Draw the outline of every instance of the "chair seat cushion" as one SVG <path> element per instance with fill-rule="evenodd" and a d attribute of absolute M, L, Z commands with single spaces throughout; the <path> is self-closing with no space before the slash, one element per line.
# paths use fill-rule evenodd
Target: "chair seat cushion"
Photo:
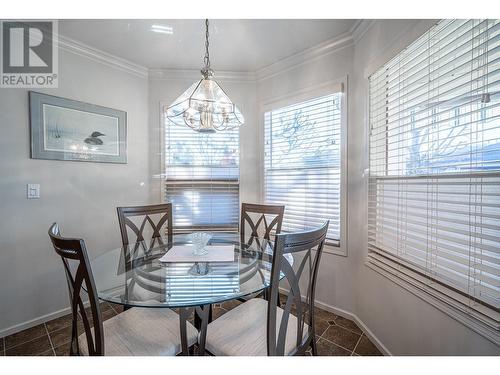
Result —
<path fill-rule="evenodd" d="M 215 355 L 232 356 L 267 356 L 267 301 L 259 298 L 255 298 L 244 303 L 226 313 L 208 325 L 206 343 L 206 349 L 211 353 Z M 285 344 L 284 355 L 293 355 L 297 348 L 297 319 L 294 315 L 290 314 L 288 324 Z M 276 336 L 278 337 L 279 328 L 284 310 L 278 307 L 277 310 Z M 304 324 L 302 339 L 307 337 L 309 328 L 308 324 Z"/>
<path fill-rule="evenodd" d="M 179 315 L 167 308 L 144 308 L 134 307 L 119 314 L 103 323 L 105 356 L 174 356 L 182 351 L 181 347 Z M 187 337 L 188 345 L 190 346 L 196 343 L 198 333 L 193 325 L 187 322 Z M 88 349 L 86 336 L 84 332 L 78 337 L 80 352 L 84 355 L 88 355 Z"/>

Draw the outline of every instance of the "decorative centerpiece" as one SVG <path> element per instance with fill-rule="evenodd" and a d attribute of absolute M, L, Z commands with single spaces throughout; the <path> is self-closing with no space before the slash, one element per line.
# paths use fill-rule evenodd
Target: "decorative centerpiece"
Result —
<path fill-rule="evenodd" d="M 189 235 L 189 237 L 194 246 L 193 247 L 193 254 L 197 256 L 202 256 L 208 254 L 208 250 L 205 248 L 212 237 L 213 236 L 209 233 L 201 232 L 197 232 Z"/>

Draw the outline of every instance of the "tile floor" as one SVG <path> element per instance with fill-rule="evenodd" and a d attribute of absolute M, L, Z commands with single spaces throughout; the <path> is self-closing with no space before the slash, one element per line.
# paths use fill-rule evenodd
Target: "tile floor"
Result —
<path fill-rule="evenodd" d="M 36 356 L 60 356 L 69 355 L 69 345 L 71 334 L 71 316 L 67 315 L 62 317 L 36 326 L 9 336 L 0 339 L 0 355 L 15 356 L 27 355 Z M 358 326 L 352 321 L 318 308 L 316 312 L 316 331 L 318 347 L 318 354 L 322 356 L 359 356 L 382 355 L 379 351 Z M 102 318 L 106 320 L 122 312 L 122 306 L 106 303 L 101 303 Z M 214 320 L 240 303 L 236 301 L 229 301 L 224 303 L 214 305 L 213 310 Z"/>

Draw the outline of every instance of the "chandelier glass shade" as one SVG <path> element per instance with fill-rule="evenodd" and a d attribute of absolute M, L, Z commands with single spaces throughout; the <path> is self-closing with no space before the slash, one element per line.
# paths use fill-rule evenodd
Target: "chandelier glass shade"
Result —
<path fill-rule="evenodd" d="M 241 125 L 244 123 L 244 118 L 240 111 L 227 95 L 217 82 L 213 78 L 214 74 L 210 67 L 208 35 L 208 20 L 206 20 L 206 44 L 205 65 L 201 72 L 202 78 L 193 84 L 166 109 L 167 118 L 173 123 L 177 125 L 187 126 L 199 132 L 208 133 L 232 129 Z"/>

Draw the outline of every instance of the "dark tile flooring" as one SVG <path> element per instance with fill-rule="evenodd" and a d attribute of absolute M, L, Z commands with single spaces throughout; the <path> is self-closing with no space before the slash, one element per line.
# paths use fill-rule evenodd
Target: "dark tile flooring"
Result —
<path fill-rule="evenodd" d="M 0 355 L 15 356 L 27 355 L 36 356 L 60 356 L 69 355 L 69 345 L 71 334 L 71 316 L 67 315 L 62 317 L 36 326 L 9 336 L 0 339 Z M 379 351 L 358 326 L 352 321 L 327 311 L 316 308 L 316 328 L 318 355 L 325 356 L 347 356 L 358 355 L 362 356 L 381 355 Z M 101 303 L 102 318 L 106 320 L 118 314 L 123 310 L 121 306 L 108 303 Z M 214 319 L 222 315 L 239 304 L 236 300 L 214 305 L 213 310 Z M 309 350 L 308 355 L 312 355 Z M 82 332 L 80 327 L 79 332 Z"/>

